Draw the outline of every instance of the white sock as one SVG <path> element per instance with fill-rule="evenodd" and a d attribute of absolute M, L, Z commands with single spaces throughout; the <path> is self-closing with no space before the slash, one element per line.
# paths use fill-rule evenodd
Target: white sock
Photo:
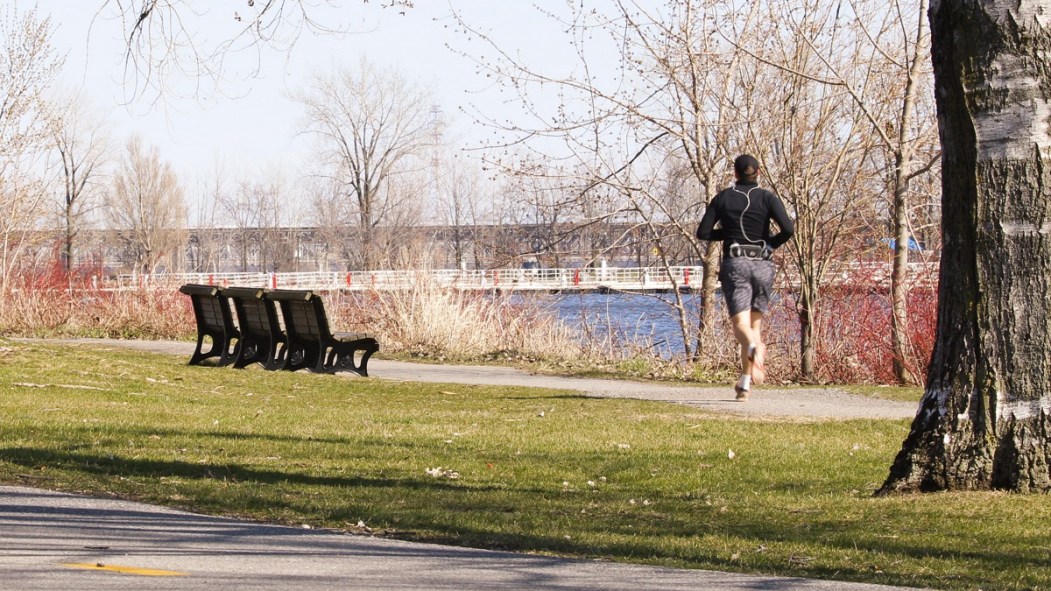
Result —
<path fill-rule="evenodd" d="M 757 348 L 756 344 L 752 343 L 750 343 L 748 347 L 748 358 L 754 360 Z"/>
<path fill-rule="evenodd" d="M 742 390 L 750 390 L 751 376 L 746 374 L 747 375 L 741 375 L 738 382 L 737 387 Z"/>

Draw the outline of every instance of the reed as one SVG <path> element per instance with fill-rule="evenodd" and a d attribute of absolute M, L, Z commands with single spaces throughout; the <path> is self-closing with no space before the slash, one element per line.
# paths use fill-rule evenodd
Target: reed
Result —
<path fill-rule="evenodd" d="M 359 299 L 372 321 L 372 325 L 392 351 L 404 352 L 414 356 L 448 360 L 510 359 L 515 360 L 578 360 L 587 357 L 587 349 L 571 329 L 540 308 L 504 293 L 485 293 L 444 288 L 421 277 L 411 290 L 376 292 Z M 344 298 L 330 298 L 337 302 Z"/>

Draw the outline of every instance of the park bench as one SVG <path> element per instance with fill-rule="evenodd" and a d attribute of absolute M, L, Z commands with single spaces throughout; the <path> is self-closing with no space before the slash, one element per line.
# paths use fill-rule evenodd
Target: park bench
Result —
<path fill-rule="evenodd" d="M 350 371 L 367 377 L 367 364 L 370 356 L 379 349 L 378 341 L 370 335 L 362 333 L 332 332 L 321 296 L 311 291 L 301 290 L 274 290 L 265 292 L 263 297 L 277 303 L 280 308 L 288 341 L 288 358 L 284 368 L 294 371 L 303 367 L 316 372 Z"/>
<path fill-rule="evenodd" d="M 241 336 L 241 345 L 237 356 L 233 363 L 234 368 L 243 368 L 254 363 L 259 363 L 265 368 L 271 370 L 282 369 L 287 361 L 287 336 L 282 328 L 274 302 L 264 297 L 265 290 L 260 288 L 228 287 L 221 291 L 233 304 L 237 321 Z"/>
<path fill-rule="evenodd" d="M 216 365 L 223 366 L 234 363 L 241 347 L 240 333 L 234 323 L 229 301 L 219 288 L 213 286 L 194 284 L 185 284 L 178 290 L 190 297 L 195 316 L 198 335 L 196 348 L 190 360 L 191 365 L 201 364 L 205 359 L 218 356 Z M 206 351 L 204 347 L 206 339 L 210 339 L 210 348 Z"/>

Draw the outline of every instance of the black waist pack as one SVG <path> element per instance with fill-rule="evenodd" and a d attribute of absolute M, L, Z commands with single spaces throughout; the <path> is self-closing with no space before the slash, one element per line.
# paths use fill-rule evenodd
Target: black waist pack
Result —
<path fill-rule="evenodd" d="M 734 243 L 730 245 L 728 252 L 728 256 L 732 258 L 743 257 L 755 260 L 770 260 L 772 256 L 772 250 L 763 246 L 757 245 L 742 245 Z"/>

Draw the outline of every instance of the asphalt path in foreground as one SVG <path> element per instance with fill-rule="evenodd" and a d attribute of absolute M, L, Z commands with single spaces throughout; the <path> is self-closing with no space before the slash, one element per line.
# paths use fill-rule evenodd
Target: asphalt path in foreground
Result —
<path fill-rule="evenodd" d="M 675 591 L 816 590 L 874 591 L 904 588 L 840 582 L 665 568 L 519 554 L 407 542 L 367 536 L 263 524 L 193 514 L 140 503 L 50 492 L 34 488 L 0 486 L 0 590 L 157 590 L 296 589 L 300 591 L 343 589 L 438 590 L 450 589 Z M 378 379 L 545 387 L 579 391 L 587 395 L 641 398 L 686 404 L 718 412 L 775 417 L 855 418 L 910 418 L 916 407 L 854 396 L 834 390 L 762 389 L 747 403 L 738 403 L 727 397 L 727 389 L 667 386 L 609 380 L 555 378 L 495 367 L 431 366 L 374 359 L 369 370 Z M 127 347 L 188 357 L 192 344 L 137 341 L 78 340 L 65 343 L 90 347 Z"/>
<path fill-rule="evenodd" d="M 91 590 L 178 590 L 295 589 L 299 591 L 325 591 L 335 589 L 402 590 L 450 590 L 455 589 L 592 591 L 596 590 L 655 591 L 698 590 L 725 591 L 765 590 L 889 591 L 895 587 L 814 580 L 644 566 L 500 552 L 408 542 L 365 536 L 262 524 L 192 514 L 139 503 L 48 492 L 30 488 L 0 487 L 0 589 L 14 591 Z"/>

